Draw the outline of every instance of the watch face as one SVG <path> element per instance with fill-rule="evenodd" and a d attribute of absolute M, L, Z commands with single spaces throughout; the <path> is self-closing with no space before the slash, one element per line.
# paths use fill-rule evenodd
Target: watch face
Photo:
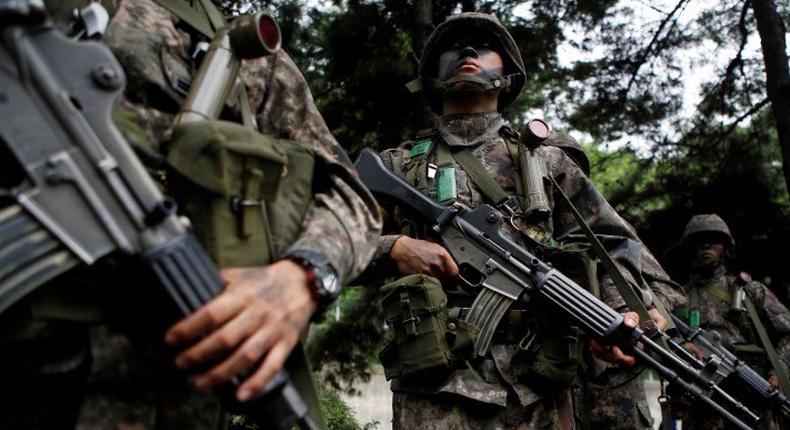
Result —
<path fill-rule="evenodd" d="M 321 274 L 320 279 L 322 283 L 322 287 L 328 295 L 332 297 L 336 297 L 340 290 L 340 285 L 339 280 L 336 275 L 328 270 Z"/>

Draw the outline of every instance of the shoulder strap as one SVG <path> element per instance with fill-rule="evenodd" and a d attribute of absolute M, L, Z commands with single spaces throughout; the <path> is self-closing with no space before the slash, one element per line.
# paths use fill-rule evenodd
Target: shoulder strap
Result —
<path fill-rule="evenodd" d="M 766 330 L 760 319 L 755 307 L 748 295 L 744 300 L 747 311 L 761 343 L 768 356 L 770 362 L 779 379 L 782 389 L 786 395 L 790 394 L 790 379 L 787 374 L 770 339 Z"/>
<path fill-rule="evenodd" d="M 495 206 L 499 207 L 502 203 L 506 202 L 509 197 L 501 186 L 485 169 L 481 162 L 474 156 L 472 148 L 467 147 L 457 151 L 449 150 L 452 156 L 470 177 L 475 184 L 481 191 Z M 442 147 L 447 145 L 439 143 Z"/>
<path fill-rule="evenodd" d="M 186 0 L 155 0 L 157 4 L 165 8 L 178 18 L 182 20 L 199 32 L 208 38 L 212 38 L 216 30 L 224 24 L 224 18 L 222 18 L 223 22 L 218 28 L 216 25 L 216 15 L 208 11 L 212 8 L 221 18 L 221 14 L 209 1 L 210 7 L 206 9 L 204 0 L 198 0 L 203 6 L 204 10 L 200 10 L 193 2 Z"/>
<path fill-rule="evenodd" d="M 553 177 L 549 176 L 552 182 L 561 195 L 573 214 L 589 241 L 594 251 L 604 266 L 622 297 L 631 310 L 637 312 L 641 322 L 650 321 L 646 306 L 639 297 L 616 266 L 613 260 L 579 212 L 575 206 Z M 662 314 L 671 328 L 672 321 L 666 310 L 660 300 L 654 300 L 654 305 Z M 668 348 L 663 339 L 657 337 L 656 341 L 665 348 Z"/>

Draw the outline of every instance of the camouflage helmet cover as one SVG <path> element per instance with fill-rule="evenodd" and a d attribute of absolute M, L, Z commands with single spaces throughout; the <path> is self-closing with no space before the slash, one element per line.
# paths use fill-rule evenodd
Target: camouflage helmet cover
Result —
<path fill-rule="evenodd" d="M 700 233 L 717 233 L 727 238 L 725 241 L 729 246 L 735 246 L 735 243 L 729 228 L 722 218 L 715 214 L 702 214 L 693 216 L 686 226 L 683 235 L 682 242 L 687 245 L 692 237 Z"/>
<path fill-rule="evenodd" d="M 560 132 L 552 131 L 544 142 L 545 145 L 558 147 L 564 151 L 580 168 L 584 172 L 586 176 L 590 177 L 591 169 L 591 164 L 583 148 L 579 142 L 569 134 Z"/>
<path fill-rule="evenodd" d="M 441 112 L 442 98 L 441 93 L 431 85 L 430 80 L 438 76 L 438 58 L 451 44 L 454 38 L 462 34 L 481 33 L 489 35 L 495 44 L 494 48 L 503 58 L 505 75 L 512 75 L 509 90 L 499 94 L 499 110 L 511 103 L 519 94 L 524 85 L 526 75 L 524 63 L 516 43 L 508 31 L 494 15 L 476 12 L 464 12 L 447 18 L 444 22 L 437 26 L 428 39 L 425 46 L 420 60 L 419 75 L 422 82 L 425 95 L 432 109 L 436 112 Z"/>

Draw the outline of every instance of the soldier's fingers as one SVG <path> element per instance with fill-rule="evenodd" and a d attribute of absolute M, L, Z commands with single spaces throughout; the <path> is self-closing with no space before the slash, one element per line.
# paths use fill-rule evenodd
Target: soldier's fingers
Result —
<path fill-rule="evenodd" d="M 238 389 L 236 394 L 239 401 L 247 401 L 255 394 L 260 392 L 275 374 L 278 371 L 282 368 L 286 360 L 296 343 L 298 337 L 290 338 L 290 337 L 272 346 L 258 370 L 243 383 Z"/>
<path fill-rule="evenodd" d="M 618 347 L 612 347 L 612 355 L 615 363 L 626 366 L 633 366 L 636 362 L 635 357 L 626 354 Z"/>
<path fill-rule="evenodd" d="M 238 313 L 242 309 L 244 304 L 243 297 L 237 294 L 231 294 L 223 293 L 205 305 L 189 316 L 176 323 L 166 332 L 165 341 L 172 346 L 195 339 L 215 329 L 223 324 Z"/>
<path fill-rule="evenodd" d="M 459 269 L 456 263 L 449 253 L 445 249 L 442 255 L 442 259 L 444 264 L 444 271 L 446 276 L 452 278 L 457 277 L 459 273 Z"/>
<path fill-rule="evenodd" d="M 193 379 L 194 385 L 200 389 L 207 389 L 216 386 L 245 371 L 254 365 L 264 356 L 271 345 L 272 334 L 270 330 L 261 329 L 252 336 L 228 358 L 218 365 L 209 371 Z"/>
<path fill-rule="evenodd" d="M 640 319 L 638 314 L 635 312 L 627 312 L 623 315 L 625 327 L 633 328 L 637 327 Z"/>
<path fill-rule="evenodd" d="M 613 357 L 610 348 L 604 346 L 598 342 L 594 340 L 590 342 L 590 349 L 593 354 L 604 361 L 613 362 Z"/>
<path fill-rule="evenodd" d="M 207 362 L 221 353 L 227 351 L 234 349 L 256 329 L 260 325 L 259 321 L 261 320 L 260 312 L 256 308 L 256 313 L 248 310 L 241 312 L 220 328 L 212 333 L 208 336 L 178 355 L 175 362 L 177 367 L 183 369 Z"/>

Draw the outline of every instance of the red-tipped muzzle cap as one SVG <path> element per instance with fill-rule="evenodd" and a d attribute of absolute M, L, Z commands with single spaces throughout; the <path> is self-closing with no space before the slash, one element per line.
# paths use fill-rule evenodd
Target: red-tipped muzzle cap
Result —
<path fill-rule="evenodd" d="M 273 54 L 280 50 L 282 41 L 279 26 L 272 16 L 264 12 L 260 12 L 253 15 L 247 15 L 240 18 L 232 24 L 232 27 L 228 34 L 230 38 L 231 45 L 235 54 L 244 59 L 251 59 Z"/>

